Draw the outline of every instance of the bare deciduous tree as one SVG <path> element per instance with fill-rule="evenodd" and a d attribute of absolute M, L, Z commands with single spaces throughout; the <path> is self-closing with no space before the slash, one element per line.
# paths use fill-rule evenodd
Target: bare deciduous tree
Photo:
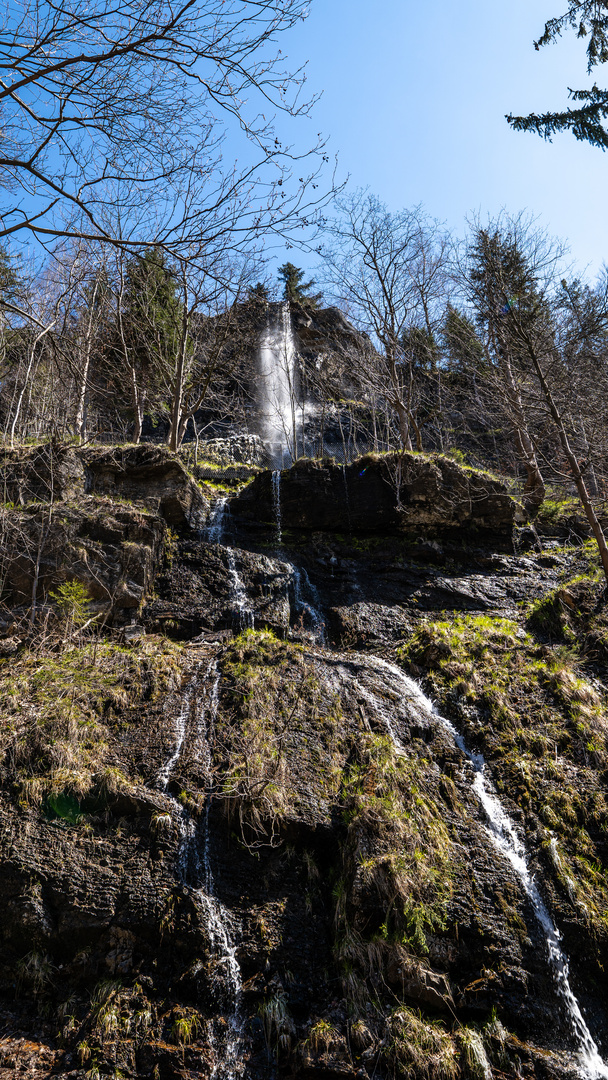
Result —
<path fill-rule="evenodd" d="M 0 182 L 12 197 L 0 215 L 0 237 L 34 237 L 43 244 L 65 236 L 102 240 L 131 249 L 157 243 L 178 252 L 204 236 L 208 243 L 230 233 L 233 243 L 245 247 L 259 231 L 302 224 L 311 210 L 306 194 L 311 176 L 304 173 L 287 196 L 291 166 L 302 157 L 278 141 L 272 127 L 272 112 L 278 109 L 296 116 L 309 108 L 300 98 L 303 73 L 286 71 L 275 39 L 306 15 L 306 0 L 182 0 L 176 5 L 163 0 L 93 0 L 82 9 L 64 1 L 23 0 L 7 7 L 0 30 Z M 234 144 L 234 166 L 222 143 L 227 133 Z"/>
<path fill-rule="evenodd" d="M 412 431 L 417 429 L 413 353 L 409 346 L 413 328 L 421 328 L 432 337 L 437 324 L 437 304 L 445 306 L 448 290 L 447 268 L 449 240 L 444 231 L 419 208 L 392 213 L 373 195 L 362 191 L 338 202 L 338 214 L 329 225 L 330 240 L 323 250 L 327 287 L 360 328 L 368 332 L 377 350 L 377 364 L 370 364 L 370 356 L 365 363 L 368 387 L 388 403 L 397 418 L 398 442 L 403 449 L 412 449 Z"/>

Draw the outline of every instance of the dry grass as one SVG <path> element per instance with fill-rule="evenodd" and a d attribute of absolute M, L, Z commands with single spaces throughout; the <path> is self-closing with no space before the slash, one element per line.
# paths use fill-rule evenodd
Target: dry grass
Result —
<path fill-rule="evenodd" d="M 148 637 L 136 651 L 105 641 L 90 642 L 61 653 L 24 653 L 18 659 L 0 661 L 0 707 L 4 721 L 0 743 L 0 778 L 4 784 L 10 784 L 24 807 L 39 806 L 51 797 L 65 796 L 80 801 L 95 787 L 102 798 L 114 794 L 130 783 L 123 773 L 108 762 L 109 749 L 114 740 L 117 717 L 145 698 L 153 698 L 173 684 L 180 671 L 179 649 L 162 639 Z"/>

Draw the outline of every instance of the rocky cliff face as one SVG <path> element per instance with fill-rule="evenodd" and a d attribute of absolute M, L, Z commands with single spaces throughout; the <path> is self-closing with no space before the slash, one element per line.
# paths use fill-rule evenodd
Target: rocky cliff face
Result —
<path fill-rule="evenodd" d="M 484 543 L 511 544 L 516 506 L 502 483 L 474 470 L 466 470 L 447 457 L 405 454 L 367 455 L 350 464 L 340 465 L 327 461 L 301 460 L 282 474 L 261 473 L 231 504 L 233 514 L 246 520 L 270 523 L 279 509 L 282 529 L 301 529 L 349 535 L 355 534 L 382 535 L 398 533 L 430 538 L 442 536 L 463 540 L 480 532 Z"/>
<path fill-rule="evenodd" d="M 202 534 L 187 525 L 166 543 L 157 466 L 133 465 L 114 452 L 89 471 L 91 492 L 78 511 L 66 501 L 57 510 L 48 575 L 79 565 L 81 582 L 100 579 L 95 543 L 121 561 L 132 546 L 143 589 L 137 605 L 141 634 L 126 641 L 67 626 L 59 611 L 54 636 L 25 638 L 3 670 L 0 793 L 0 894 L 2 905 L 0 1075 L 259 1078 L 549 1078 L 604 1075 L 600 1054 L 608 1055 L 606 832 L 608 614 L 597 583 L 593 550 L 552 541 L 540 551 L 512 553 L 513 506 L 499 483 L 446 462 L 413 456 L 395 485 L 395 462 L 369 459 L 348 470 L 304 462 L 275 480 L 263 473 L 237 498 L 217 497 Z M 6 514 L 21 530 L 49 510 L 35 504 Z M 23 603 L 31 580 L 15 562 L 12 603 Z M 159 503 L 132 507 L 115 500 L 127 491 Z M 118 574 L 135 584 L 135 569 Z"/>

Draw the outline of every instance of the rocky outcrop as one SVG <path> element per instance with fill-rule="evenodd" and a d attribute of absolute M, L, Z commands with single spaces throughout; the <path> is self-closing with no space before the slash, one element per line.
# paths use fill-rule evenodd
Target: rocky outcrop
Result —
<path fill-rule="evenodd" d="M 132 617 L 143 605 L 163 560 L 166 525 L 157 515 L 134 507 L 117 506 L 109 500 L 82 497 L 78 508 L 60 503 L 46 508 L 10 513 L 3 523 L 0 552 L 4 566 L 5 602 L 14 608 L 45 605 L 50 599 L 50 594 L 66 581 L 80 582 L 91 601 L 90 614 L 103 614 L 110 623 L 119 623 Z"/>
<path fill-rule="evenodd" d="M 33 1038 L 39 1047 L 40 1074 L 81 1078 L 81 1057 L 87 1054 L 101 1073 L 116 1069 L 133 1077 L 209 1075 L 229 1064 L 234 1031 L 244 1077 L 261 1080 L 269 1075 L 325 1080 L 329 1077 L 444 1077 L 446 1071 L 416 1051 L 441 1052 L 465 1080 L 477 1080 L 478 1059 L 496 1061 L 501 1076 L 578 1077 L 560 997 L 546 961 L 544 935 L 512 867 L 498 856 L 473 787 L 470 764 L 439 722 L 419 712 L 398 672 L 371 658 L 292 645 L 262 633 L 242 637 L 221 651 L 193 650 L 182 664 L 184 687 L 145 707 L 122 707 L 107 732 L 119 785 L 71 820 L 25 804 L 17 810 L 6 790 L 0 799 L 0 901 L 4 913 L 0 979 L 9 1031 L 24 1033 L 23 1055 Z M 540 850 L 531 857 L 538 878 L 549 876 Z M 595 951 L 585 954 L 587 970 L 600 971 Z M 601 1032 L 605 1014 L 596 1006 L 594 1032 Z M 239 961 L 236 991 L 229 958 Z M 573 953 L 572 968 L 580 976 L 581 962 Z"/>
<path fill-rule="evenodd" d="M 284 636 L 290 625 L 290 598 L 293 594 L 293 567 L 279 560 L 237 548 L 229 548 L 215 543 L 183 541 L 176 550 L 172 565 L 157 581 L 157 596 L 146 608 L 146 622 L 150 627 L 175 637 L 189 639 L 206 632 L 229 630 L 237 633 L 248 626 L 271 629 Z"/>
<path fill-rule="evenodd" d="M 464 469 L 449 458 L 410 454 L 368 455 L 344 467 L 328 461 L 301 460 L 280 475 L 280 520 L 283 529 L 331 532 L 342 534 L 376 534 L 405 533 L 426 537 L 468 535 L 479 540 L 509 546 L 515 519 L 515 505 L 503 483 L 475 470 Z M 230 503 L 233 515 L 244 520 L 272 524 L 277 514 L 277 490 L 270 473 L 260 475 Z"/>
<path fill-rule="evenodd" d="M 21 507 L 34 502 L 50 503 L 71 501 L 86 493 L 111 497 L 142 504 L 160 514 L 171 527 L 199 529 L 205 525 L 209 505 L 200 487 L 188 473 L 179 457 L 163 447 L 147 445 L 120 447 L 102 451 L 98 449 L 79 449 L 51 441 L 28 450 L 5 451 L 0 468 L 0 481 L 3 502 Z"/>
<path fill-rule="evenodd" d="M 224 467 L 236 465 L 259 466 L 267 465 L 267 450 L 261 438 L 256 435 L 249 434 L 209 439 L 202 441 L 199 446 L 199 457 Z"/>
<path fill-rule="evenodd" d="M 480 761 L 526 852 L 531 875 L 570 959 L 570 982 L 600 1052 L 608 1052 L 608 1013 L 602 976 L 608 962 L 606 861 L 608 756 L 605 716 L 607 615 L 588 547 L 509 555 L 513 504 L 498 482 L 439 457 L 366 458 L 349 468 L 303 461 L 280 477 L 280 517 L 269 473 L 259 476 L 222 517 L 223 496 L 203 541 L 188 526 L 188 484 L 149 448 L 85 454 L 94 494 L 5 512 L 5 564 L 12 601 L 29 611 L 33 592 L 43 607 L 44 635 L 4 660 L 0 696 L 5 721 L 0 732 L 0 1080 L 21 1071 L 34 1078 L 124 1075 L 132 1080 L 244 1079 L 455 1080 L 576 1080 L 579 1044 L 550 963 L 542 920 L 514 862 L 503 856 L 479 795 Z M 44 600 L 65 579 L 80 580 L 114 624 L 139 623 L 100 637 L 74 634 Z M 178 499 L 182 535 L 168 534 L 163 497 Z M 403 670 L 421 680 L 447 722 L 429 708 Z"/>
<path fill-rule="evenodd" d="M 321 380 L 326 397 L 334 396 L 342 400 L 346 395 L 357 399 L 361 391 L 361 374 L 365 367 L 365 356 L 373 350 L 368 335 L 357 330 L 337 307 L 312 309 L 291 303 L 291 316 L 297 351 L 301 359 L 301 375 L 313 397 Z"/>
<path fill-rule="evenodd" d="M 180 459 L 163 448 L 144 444 L 136 447 L 116 448 L 104 452 L 92 451 L 85 454 L 86 470 L 86 488 L 89 493 L 120 498 L 141 503 L 160 514 L 169 525 L 178 529 L 184 528 L 201 529 L 206 523 L 209 505 L 200 488 L 187 472 Z"/>

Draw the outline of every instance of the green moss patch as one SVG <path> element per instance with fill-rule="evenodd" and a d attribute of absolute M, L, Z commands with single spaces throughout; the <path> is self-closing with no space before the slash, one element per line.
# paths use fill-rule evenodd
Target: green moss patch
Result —
<path fill-rule="evenodd" d="M 555 875 L 567 898 L 574 901 L 599 934 L 608 935 L 608 878 L 600 858 L 608 822 L 604 780 L 608 766 L 608 719 L 604 694 L 582 673 L 575 653 L 564 647 L 550 650 L 511 620 L 486 616 L 468 616 L 422 624 L 398 655 L 404 666 L 428 670 L 435 693 L 444 708 L 455 714 L 472 747 L 480 747 L 491 766 L 498 790 L 523 808 L 531 830 L 540 827 L 549 867 L 552 861 Z M 559 864 L 548 855 L 558 844 Z"/>

